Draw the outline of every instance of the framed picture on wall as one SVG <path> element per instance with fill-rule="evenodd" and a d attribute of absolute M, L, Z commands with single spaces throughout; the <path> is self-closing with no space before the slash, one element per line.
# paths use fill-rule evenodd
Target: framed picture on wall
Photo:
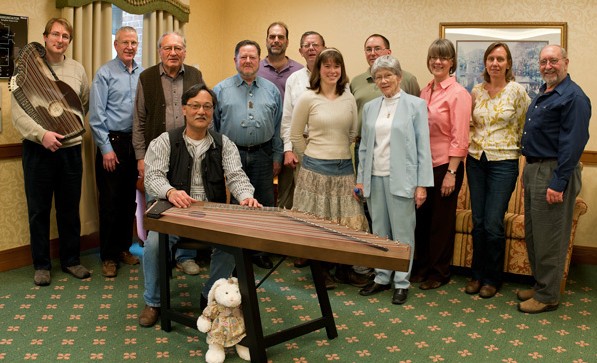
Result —
<path fill-rule="evenodd" d="M 542 81 L 538 64 L 540 50 L 547 44 L 558 44 L 566 48 L 567 44 L 567 22 L 536 22 L 522 23 L 480 22 L 450 23 L 440 23 L 440 37 L 451 40 L 456 48 L 457 58 L 457 65 L 456 76 L 459 83 L 470 91 L 474 85 L 483 81 L 482 73 L 484 69 L 483 58 L 485 51 L 490 44 L 496 41 L 502 41 L 509 45 L 513 60 L 513 71 L 517 82 L 525 87 L 532 99 L 537 93 Z"/>

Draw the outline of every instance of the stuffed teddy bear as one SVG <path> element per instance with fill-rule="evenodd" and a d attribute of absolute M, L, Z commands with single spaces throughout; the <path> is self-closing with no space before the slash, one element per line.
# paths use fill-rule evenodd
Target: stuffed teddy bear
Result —
<path fill-rule="evenodd" d="M 205 356 L 206 363 L 222 363 L 225 359 L 225 347 L 230 347 L 235 346 L 237 354 L 243 359 L 249 361 L 250 359 L 250 353 L 248 348 L 238 344 L 246 335 L 243 315 L 241 305 L 241 296 L 237 278 L 234 277 L 230 278 L 222 278 L 216 281 L 210 290 L 208 296 L 208 304 L 201 315 L 197 320 L 197 326 L 198 330 L 207 334 L 206 342 L 210 345 Z"/>

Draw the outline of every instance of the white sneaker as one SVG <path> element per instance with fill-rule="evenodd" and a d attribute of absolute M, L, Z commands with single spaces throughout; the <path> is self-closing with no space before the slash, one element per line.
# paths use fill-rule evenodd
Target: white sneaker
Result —
<path fill-rule="evenodd" d="M 181 270 L 186 274 L 191 275 L 198 275 L 200 272 L 200 268 L 194 260 L 190 259 L 189 259 L 182 262 L 178 262 L 177 264 L 177 268 Z"/>

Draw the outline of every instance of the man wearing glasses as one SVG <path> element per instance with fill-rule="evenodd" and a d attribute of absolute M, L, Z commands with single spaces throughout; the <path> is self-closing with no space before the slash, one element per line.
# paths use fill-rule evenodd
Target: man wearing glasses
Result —
<path fill-rule="evenodd" d="M 133 142 L 139 176 L 143 179 L 145 167 L 144 160 L 146 150 L 152 140 L 164 132 L 180 127 L 185 124 L 180 97 L 184 90 L 196 84 L 204 84 L 201 72 L 197 69 L 183 63 L 186 56 L 186 40 L 183 35 L 177 32 L 167 32 L 161 36 L 158 42 L 158 50 L 161 62 L 145 70 L 140 74 L 137 89 L 133 119 Z M 144 280 L 145 291 L 144 296 L 146 306 L 139 317 L 140 326 L 153 326 L 157 320 L 159 313 L 160 299 L 158 282 L 157 259 L 158 242 L 148 238 L 144 245 L 143 254 Z M 182 249 L 177 249 L 175 255 L 177 267 L 187 274 L 196 276 L 201 271 L 194 259 L 197 251 Z M 158 196 L 147 193 L 150 200 Z"/>
<path fill-rule="evenodd" d="M 53 131 L 45 129 L 32 118 L 18 103 L 13 92 L 11 99 L 13 124 L 23 137 L 22 152 L 22 159 L 29 220 L 30 241 L 35 272 L 34 283 L 39 286 L 49 285 L 51 281 L 50 236 L 50 215 L 53 199 L 55 204 L 60 246 L 60 261 L 62 270 L 81 280 L 90 276 L 89 270 L 80 264 L 80 221 L 79 208 L 82 176 L 81 135 L 64 141 L 65 136 Z M 52 18 L 47 22 L 43 35 L 45 46 L 45 60 L 55 75 L 46 70 L 47 76 L 51 79 L 56 76 L 70 87 L 81 101 L 82 110 L 70 108 L 82 121 L 88 109 L 89 85 L 85 70 L 81 64 L 64 56 L 72 40 L 73 26 L 64 18 Z"/>
<path fill-rule="evenodd" d="M 545 83 L 540 87 L 539 93 L 531 103 L 527 111 L 523 134 L 521 141 L 522 153 L 526 158 L 526 164 L 523 170 L 525 222 L 525 237 L 531 269 L 536 282 L 532 289 L 518 291 L 517 296 L 522 301 L 518 306 L 519 310 L 526 313 L 539 313 L 557 309 L 560 297 L 560 286 L 566 261 L 576 197 L 581 190 L 581 173 L 579 161 L 589 137 L 589 123 L 591 116 L 591 105 L 589 99 L 578 85 L 572 81 L 567 71 L 569 60 L 565 49 L 557 45 L 548 45 L 540 51 L 539 70 Z"/>
<path fill-rule="evenodd" d="M 241 204 L 250 207 L 262 207 L 253 196 L 254 189 L 243 171 L 237 148 L 227 137 L 209 129 L 212 121 L 216 99 L 215 94 L 203 84 L 196 84 L 185 91 L 181 98 L 183 116 L 186 120 L 186 126 L 178 127 L 163 133 L 151 142 L 145 156 L 146 168 L 145 183 L 148 193 L 162 199 L 166 199 L 177 208 L 186 208 L 196 201 L 226 202 L 226 188 Z M 154 326 L 160 313 L 159 294 L 157 303 L 148 301 L 148 279 L 158 289 L 158 248 L 144 251 L 144 264 L 152 263 L 151 276 L 145 271 L 146 290 L 144 296 L 147 304 L 138 318 L 140 325 L 145 327 Z M 210 267 L 210 276 L 202 291 L 200 306 L 201 310 L 207 305 L 207 297 L 210 289 L 217 279 L 231 276 L 235 266 L 233 256 L 218 249 L 213 249 Z M 157 245 L 159 237 L 157 232 L 150 230 L 146 244 Z M 180 240 L 178 236 L 170 235 L 170 247 Z M 204 172 L 209 170 L 209 178 Z"/>
<path fill-rule="evenodd" d="M 134 265 L 139 263 L 139 259 L 128 252 L 132 242 L 136 203 L 137 163 L 132 143 L 132 131 L 134 103 L 139 75 L 144 69 L 134 61 L 138 45 L 138 37 L 136 29 L 125 25 L 116 32 L 114 43 L 117 56 L 98 69 L 92 84 L 90 95 L 90 124 L 97 150 L 96 159 L 96 181 L 99 193 L 100 247 L 100 257 L 102 261 L 102 276 L 113 277 L 117 276 L 118 262 Z"/>

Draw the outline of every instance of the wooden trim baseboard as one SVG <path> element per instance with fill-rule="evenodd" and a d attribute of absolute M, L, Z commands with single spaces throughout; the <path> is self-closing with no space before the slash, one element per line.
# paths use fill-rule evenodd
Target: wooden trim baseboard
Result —
<path fill-rule="evenodd" d="M 8 144 L 0 145 L 0 159 L 19 158 L 22 156 L 22 143 L 18 143 L 16 144 Z"/>
<path fill-rule="evenodd" d="M 30 245 L 26 245 L 24 246 L 18 247 L 0 252 L 0 272 L 32 265 L 32 261 Z M 98 232 L 85 236 L 81 236 L 81 251 L 85 251 L 99 247 L 99 234 Z M 50 240 L 50 253 L 52 259 L 59 257 L 58 243 L 58 239 Z"/>
<path fill-rule="evenodd" d="M 32 265 L 30 246 L 26 245 L 8 250 L 0 251 L 0 272 Z M 574 246 L 572 256 L 571 263 L 576 264 L 584 264 L 597 265 L 597 247 Z M 98 232 L 81 237 L 81 251 L 85 251 L 99 247 L 99 234 Z M 58 240 L 51 240 L 51 254 L 52 258 L 58 258 Z"/>
<path fill-rule="evenodd" d="M 577 264 L 584 264 L 597 265 L 597 247 L 578 246 L 574 246 L 571 259 L 571 262 Z"/>
<path fill-rule="evenodd" d="M 580 161 L 584 164 L 590 165 L 594 165 L 597 164 L 597 151 L 593 151 L 585 150 L 581 156 Z"/>

